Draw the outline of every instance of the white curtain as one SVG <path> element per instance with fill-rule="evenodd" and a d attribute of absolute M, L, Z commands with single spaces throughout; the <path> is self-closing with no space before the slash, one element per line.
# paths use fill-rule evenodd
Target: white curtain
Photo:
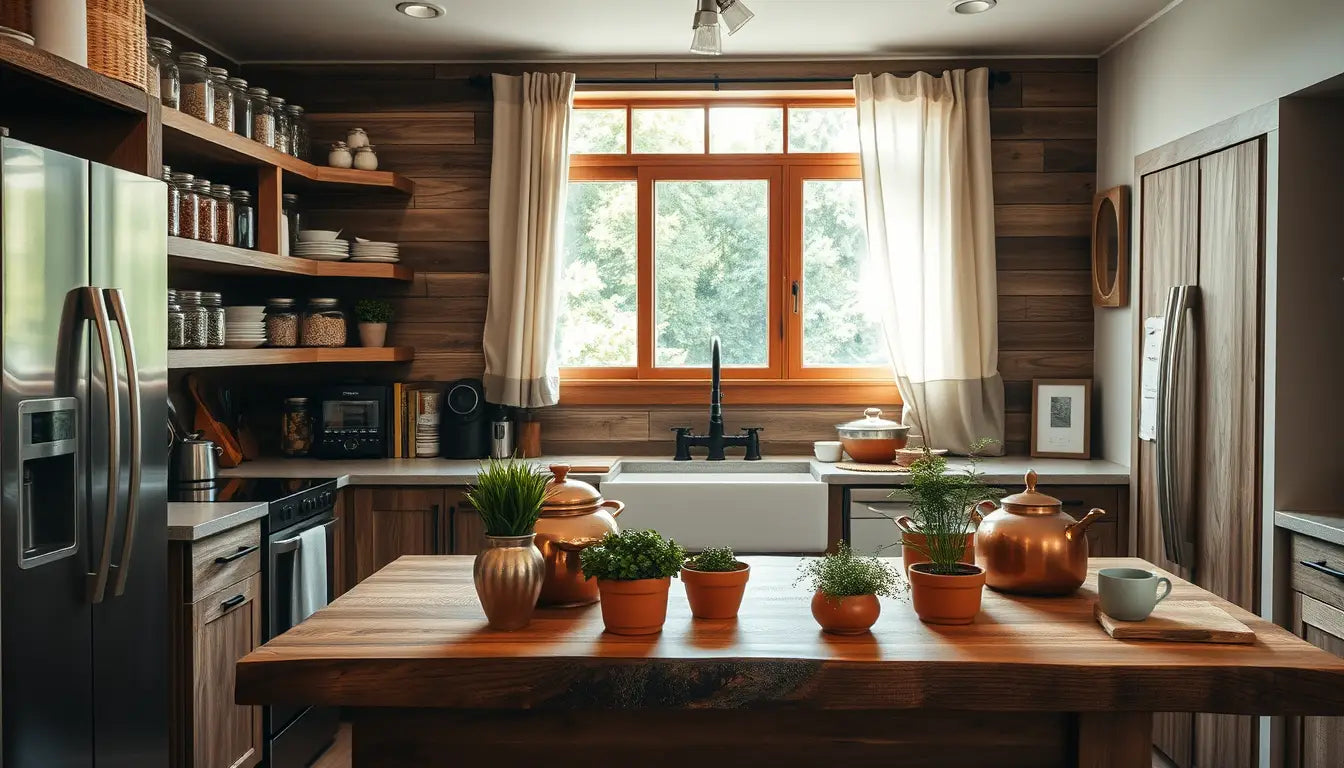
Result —
<path fill-rule="evenodd" d="M 940 78 L 923 72 L 909 77 L 858 75 L 855 83 L 870 263 L 879 282 L 882 322 L 904 408 L 903 420 L 931 446 L 965 454 L 981 437 L 999 441 L 986 453 L 1001 453 L 1004 427 L 1004 391 L 998 370 L 997 299 L 987 69 L 945 71 Z"/>
<path fill-rule="evenodd" d="M 489 300 L 483 341 L 485 360 L 484 384 L 488 402 L 527 408 L 557 404 L 559 396 L 559 373 L 554 351 L 569 163 L 567 142 L 575 81 L 574 74 L 527 74 L 518 77 L 493 74 L 494 125 L 489 217 L 490 257 Z"/>

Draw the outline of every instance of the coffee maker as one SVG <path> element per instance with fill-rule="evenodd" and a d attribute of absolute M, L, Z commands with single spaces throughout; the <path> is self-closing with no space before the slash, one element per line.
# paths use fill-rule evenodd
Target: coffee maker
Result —
<path fill-rule="evenodd" d="M 441 416 L 440 435 L 441 457 L 449 459 L 480 459 L 488 457 L 491 452 L 491 423 L 489 407 L 486 402 L 483 384 L 479 379 L 462 379 L 452 383 L 446 388 Z"/>

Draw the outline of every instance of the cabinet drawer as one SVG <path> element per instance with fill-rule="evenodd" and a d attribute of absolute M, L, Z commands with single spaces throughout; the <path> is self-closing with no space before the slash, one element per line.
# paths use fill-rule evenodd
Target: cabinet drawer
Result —
<path fill-rule="evenodd" d="M 1344 547 L 1300 534 L 1294 533 L 1292 537 L 1292 565 L 1291 588 L 1337 609 L 1344 610 L 1344 576 L 1329 573 L 1321 569 L 1327 569 L 1344 574 Z M 1314 563 L 1315 567 L 1303 563 Z"/>
<path fill-rule="evenodd" d="M 261 566 L 260 542 L 261 534 L 260 522 L 256 521 L 192 543 L 191 552 L 191 592 L 189 599 L 194 602 L 212 593 L 241 581 L 253 574 L 260 572 Z"/>
<path fill-rule="evenodd" d="M 1039 489 L 1061 500 L 1063 511 L 1077 519 L 1081 519 L 1091 508 L 1101 508 L 1108 514 L 1101 520 L 1113 523 L 1118 521 L 1125 512 L 1120 507 L 1120 491 L 1124 486 L 1051 486 L 1041 485 Z"/>

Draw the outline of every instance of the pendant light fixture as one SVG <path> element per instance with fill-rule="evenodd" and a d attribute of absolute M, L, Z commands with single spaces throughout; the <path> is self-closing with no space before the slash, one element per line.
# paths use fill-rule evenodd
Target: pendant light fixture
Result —
<path fill-rule="evenodd" d="M 727 27 L 729 35 L 733 35 L 755 16 L 741 0 L 716 0 L 722 20 Z"/>
<path fill-rule="evenodd" d="M 698 0 L 698 9 L 695 14 L 693 25 L 693 39 L 690 49 L 692 53 L 707 55 L 721 55 L 721 39 L 719 25 L 719 14 L 716 0 Z"/>

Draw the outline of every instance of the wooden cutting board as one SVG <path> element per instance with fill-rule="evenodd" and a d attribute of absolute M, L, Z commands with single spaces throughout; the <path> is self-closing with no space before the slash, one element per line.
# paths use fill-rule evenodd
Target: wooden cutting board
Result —
<path fill-rule="evenodd" d="M 1255 634 L 1250 628 L 1217 606 L 1205 601 L 1165 601 L 1159 604 L 1148 618 L 1140 622 L 1120 621 L 1103 612 L 1099 600 L 1094 606 L 1094 616 L 1109 635 L 1116 639 L 1233 644 L 1248 644 L 1254 642 Z"/>

